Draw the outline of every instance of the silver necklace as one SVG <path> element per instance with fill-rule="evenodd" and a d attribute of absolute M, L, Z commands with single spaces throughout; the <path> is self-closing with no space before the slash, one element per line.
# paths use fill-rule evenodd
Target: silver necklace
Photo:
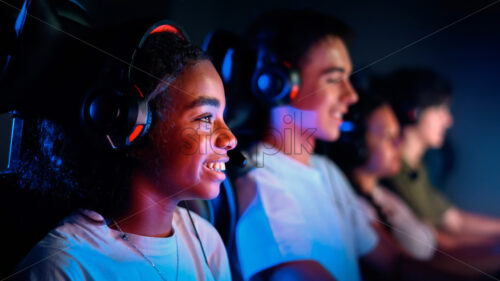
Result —
<path fill-rule="evenodd" d="M 124 232 L 122 230 L 116 221 L 113 218 L 113 223 L 117 228 L 120 232 L 121 236 L 121 238 L 125 241 L 137 251 L 158 273 L 162 280 L 167 281 L 167 280 L 162 273 L 156 266 L 147 256 L 143 254 L 143 252 L 138 249 L 135 244 L 131 242 L 127 234 Z M 175 237 L 176 247 L 176 281 L 178 280 L 178 275 L 179 269 L 178 271 L 179 263 L 179 250 L 177 238 L 177 234 Z"/>

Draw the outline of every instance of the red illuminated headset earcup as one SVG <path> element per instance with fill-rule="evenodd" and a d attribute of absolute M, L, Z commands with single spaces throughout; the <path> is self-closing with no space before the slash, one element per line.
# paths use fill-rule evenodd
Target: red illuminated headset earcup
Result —
<path fill-rule="evenodd" d="M 132 91 L 137 92 L 134 96 L 136 101 L 135 106 L 130 109 L 129 114 L 133 113 L 128 119 L 132 125 L 130 130 L 126 135 L 124 145 L 129 146 L 138 141 L 150 129 L 152 120 L 152 114 L 149 105 L 145 99 L 145 95 L 138 86 L 134 84 L 133 74 L 135 58 L 138 52 L 139 52 L 147 38 L 152 34 L 165 32 L 175 34 L 184 40 L 189 41 L 189 37 L 182 27 L 169 20 L 162 20 L 149 27 L 142 37 L 138 45 L 134 51 L 128 71 L 128 77 L 129 83 L 134 85 Z"/>
<path fill-rule="evenodd" d="M 137 97 L 136 88 L 131 88 L 129 93 L 126 93 L 127 89 L 121 90 L 104 88 L 97 89 L 88 95 L 82 110 L 82 117 L 85 127 L 96 134 L 106 138 L 113 149 L 120 149 L 131 145 L 139 140 L 148 130 L 151 125 L 152 114 L 147 103 L 143 98 Z"/>
<path fill-rule="evenodd" d="M 289 76 L 289 80 L 291 84 L 290 97 L 290 101 L 296 99 L 300 90 L 300 73 L 296 70 L 291 68 Z"/>
<path fill-rule="evenodd" d="M 144 100 L 139 100 L 137 106 L 137 114 L 135 114 L 135 123 L 133 127 L 130 132 L 131 132 L 126 138 L 125 143 L 128 147 L 134 143 L 139 141 L 149 130 L 151 126 L 152 120 L 152 112 L 150 109 L 148 102 Z"/>

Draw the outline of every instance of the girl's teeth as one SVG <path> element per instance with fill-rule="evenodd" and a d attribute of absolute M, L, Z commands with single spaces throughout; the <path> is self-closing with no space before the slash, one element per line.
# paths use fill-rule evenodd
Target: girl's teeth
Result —
<path fill-rule="evenodd" d="M 211 162 L 206 164 L 207 168 L 217 171 L 225 171 L 226 167 L 225 168 L 225 163 L 221 162 Z"/>

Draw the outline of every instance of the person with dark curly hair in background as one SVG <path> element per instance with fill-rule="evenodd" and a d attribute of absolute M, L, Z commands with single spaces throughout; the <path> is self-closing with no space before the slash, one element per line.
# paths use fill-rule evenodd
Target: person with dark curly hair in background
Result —
<path fill-rule="evenodd" d="M 344 129 L 339 140 L 330 146 L 330 156 L 342 169 L 350 180 L 372 222 L 380 232 L 390 235 L 397 243 L 396 247 L 400 247 L 412 257 L 421 260 L 430 260 L 434 254 L 436 247 L 436 240 L 432 228 L 420 221 L 402 199 L 381 184 L 380 180 L 397 174 L 401 168 L 400 155 L 400 130 L 398 121 L 388 101 L 374 94 L 361 95 L 360 102 L 352 107 L 345 119 Z"/>
<path fill-rule="evenodd" d="M 480 280 L 489 278 L 483 272 L 494 274 L 500 268 L 494 264 L 499 262 L 499 258 L 485 252 L 449 251 L 443 252 L 437 242 L 437 233 L 433 226 L 421 220 L 398 194 L 393 192 L 385 186 L 384 179 L 391 178 L 400 172 L 401 166 L 401 139 L 399 123 L 395 114 L 387 100 L 371 92 L 360 96 L 360 102 L 352 107 L 345 119 L 340 140 L 329 146 L 329 155 L 342 169 L 348 177 L 356 191 L 363 206 L 379 236 L 389 238 L 393 247 L 400 250 L 416 261 L 407 260 L 403 276 L 409 275 L 413 278 L 404 277 L 409 280 Z M 457 259 L 472 265 L 480 270 L 474 270 L 468 267 L 459 266 L 449 255 Z"/>
<path fill-rule="evenodd" d="M 225 177 L 223 171 L 228 160 L 227 151 L 236 147 L 236 139 L 227 127 L 223 119 L 225 100 L 223 85 L 217 72 L 202 50 L 175 33 L 160 30 L 147 36 L 141 48 L 137 50 L 133 72 L 134 82 L 148 101 L 152 119 L 149 129 L 137 143 L 121 150 L 112 150 L 106 140 L 89 136 L 79 125 L 64 118 L 40 118 L 32 130 L 32 144 L 20 164 L 20 185 L 28 189 L 40 189 L 71 199 L 76 210 L 39 242 L 19 266 L 14 278 L 27 280 L 231 280 L 226 251 L 220 236 L 208 222 L 178 206 L 181 200 L 214 198 L 219 193 L 219 186 Z"/>

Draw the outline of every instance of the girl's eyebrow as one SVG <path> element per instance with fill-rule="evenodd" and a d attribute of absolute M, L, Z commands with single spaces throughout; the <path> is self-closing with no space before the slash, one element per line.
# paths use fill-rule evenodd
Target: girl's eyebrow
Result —
<path fill-rule="evenodd" d="M 188 105 L 187 104 L 187 109 L 190 109 L 195 107 L 207 105 L 212 106 L 219 108 L 220 106 L 220 102 L 217 98 L 205 97 L 203 96 L 198 98 L 193 101 Z"/>

